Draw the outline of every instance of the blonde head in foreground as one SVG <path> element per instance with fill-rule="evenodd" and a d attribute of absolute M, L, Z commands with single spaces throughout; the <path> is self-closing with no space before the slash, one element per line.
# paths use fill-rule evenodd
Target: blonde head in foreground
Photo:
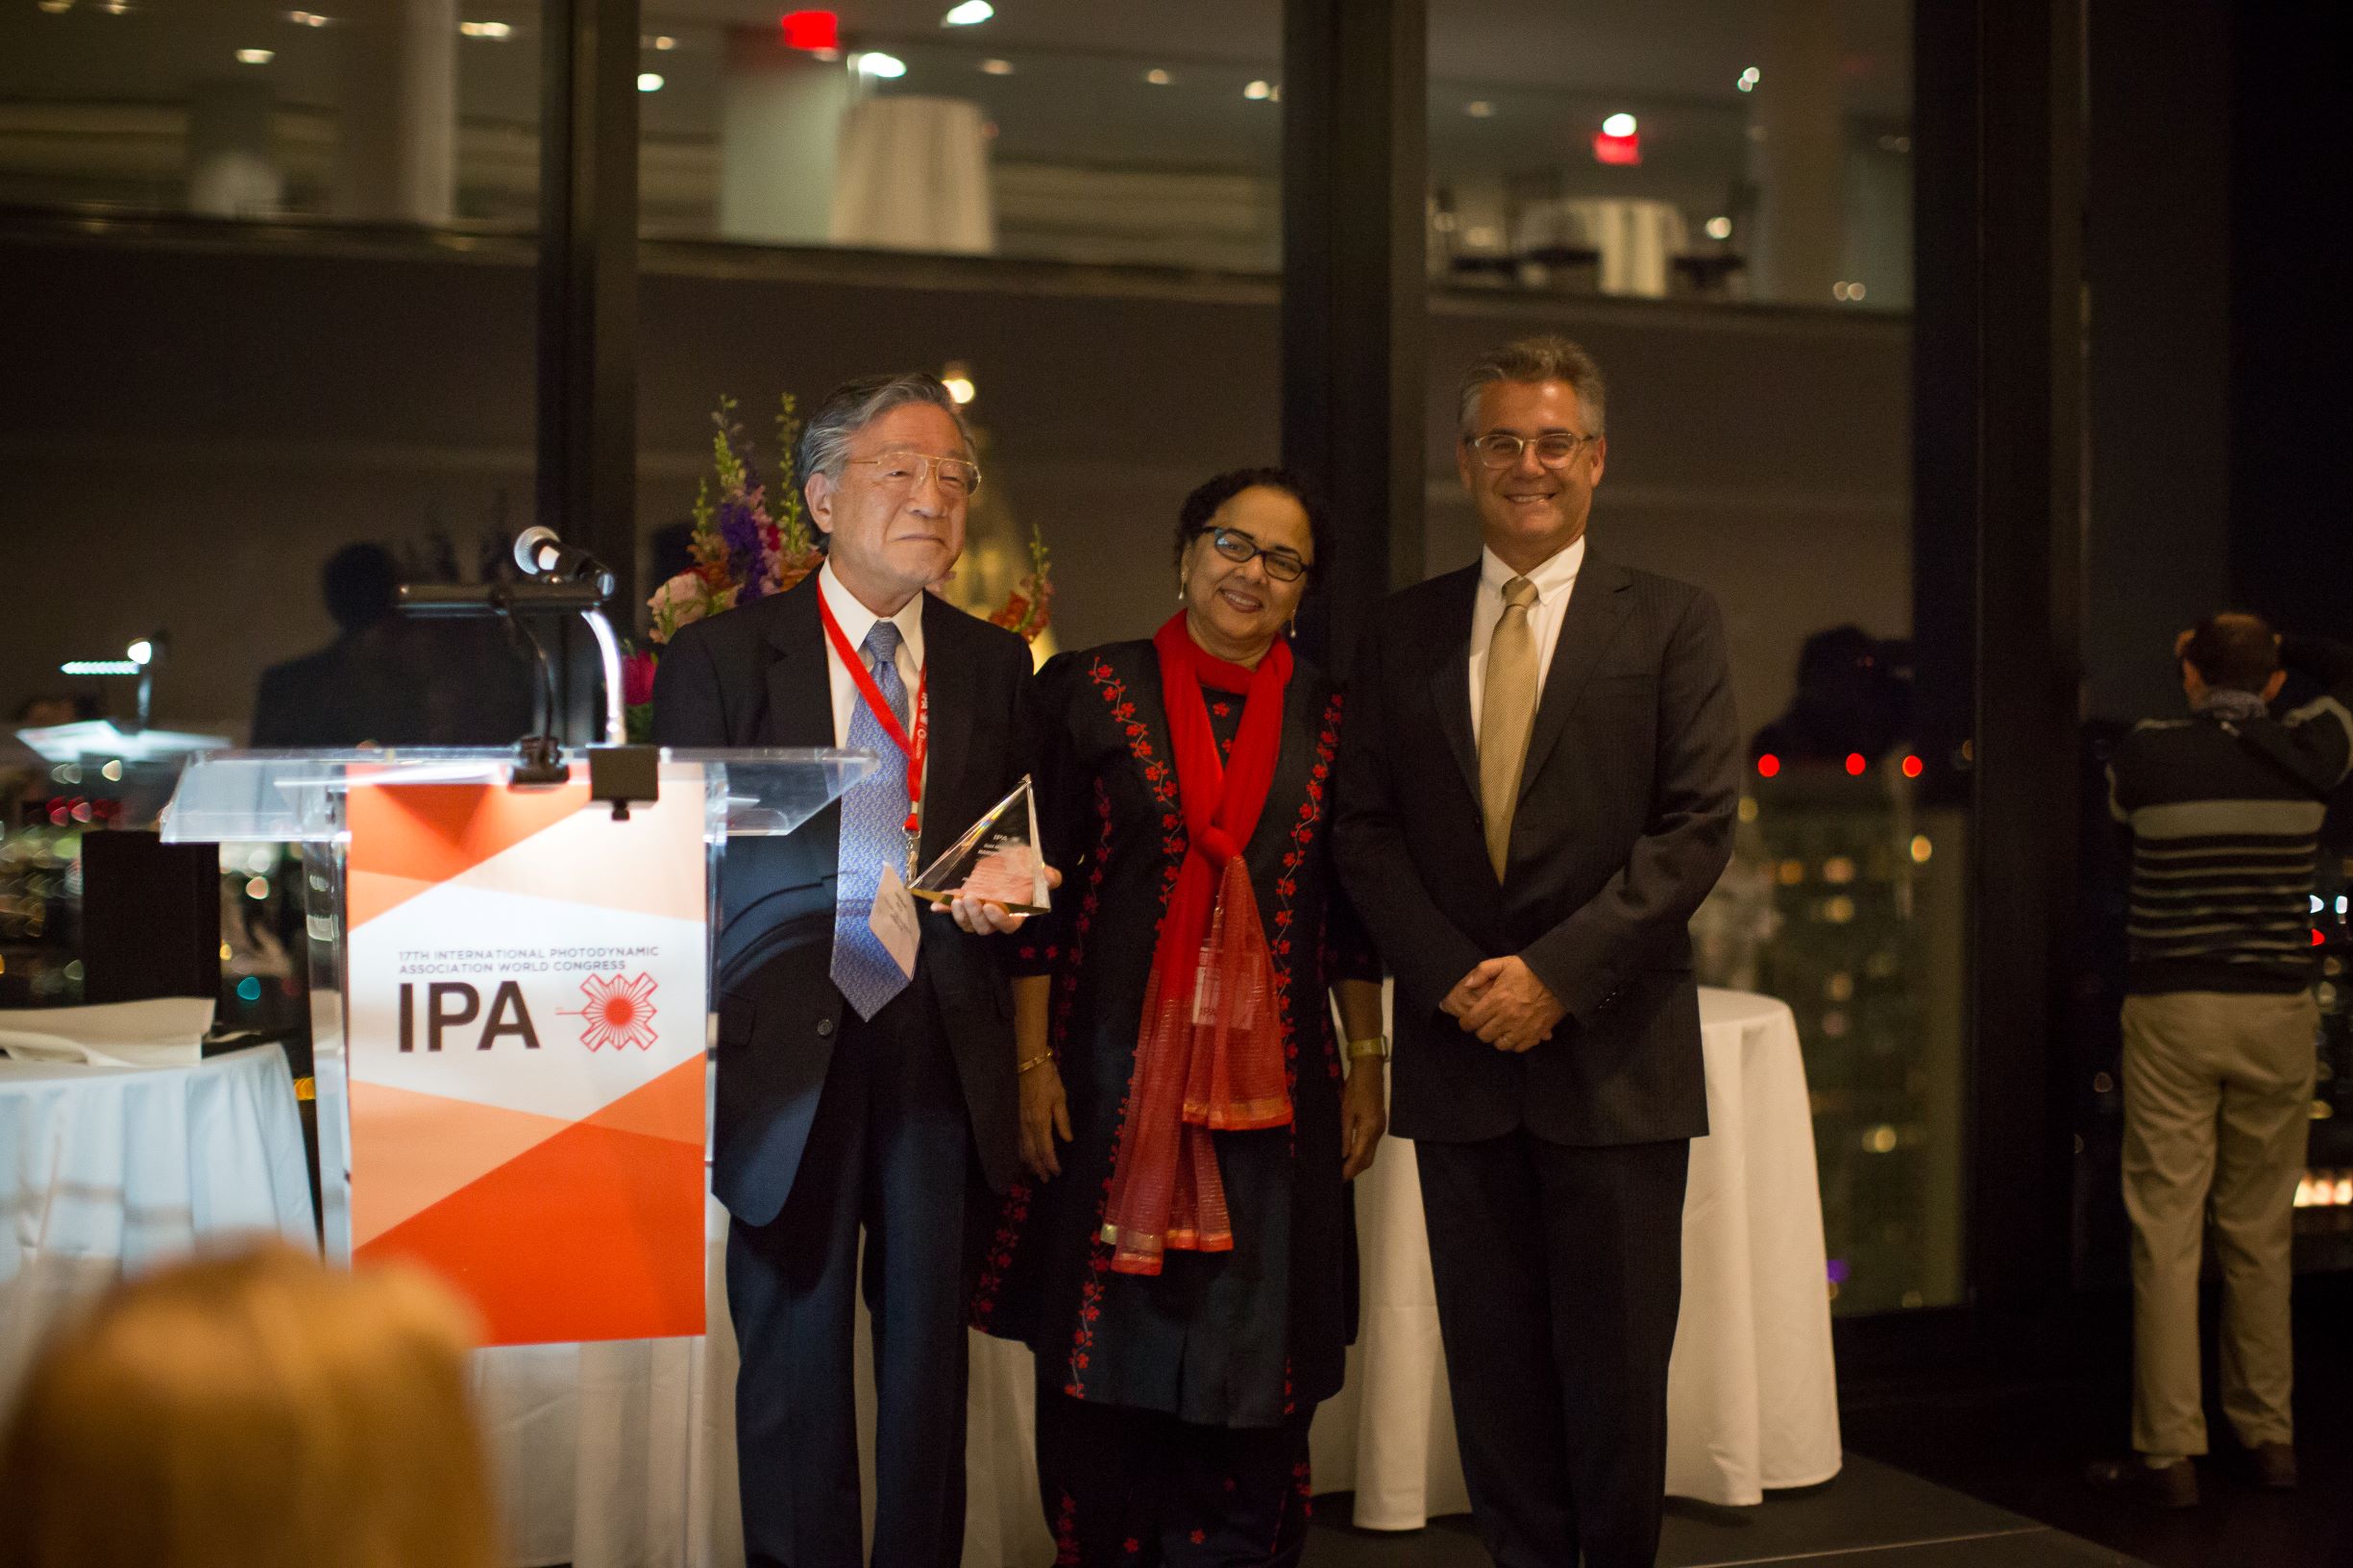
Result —
<path fill-rule="evenodd" d="M 289 1247 L 275 1245 L 232 1257 L 184 1262 L 126 1285 L 49 1346 L 30 1376 L 0 1450 L 0 1568 L 493 1568 L 497 1548 L 480 1442 L 467 1407 L 465 1359 L 471 1329 L 463 1310 L 427 1278 L 403 1271 L 335 1272 Z"/>

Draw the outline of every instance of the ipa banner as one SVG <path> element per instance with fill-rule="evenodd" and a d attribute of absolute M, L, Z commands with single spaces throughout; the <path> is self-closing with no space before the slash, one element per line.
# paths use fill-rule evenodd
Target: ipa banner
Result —
<path fill-rule="evenodd" d="M 635 807 L 625 821 L 590 800 L 584 780 L 544 791 L 469 784 L 355 784 L 349 792 L 346 892 L 354 1262 L 400 1257 L 429 1267 L 473 1300 L 493 1345 L 693 1335 L 704 1333 L 705 919 L 704 793 L 699 780 L 669 776 L 656 805 Z"/>

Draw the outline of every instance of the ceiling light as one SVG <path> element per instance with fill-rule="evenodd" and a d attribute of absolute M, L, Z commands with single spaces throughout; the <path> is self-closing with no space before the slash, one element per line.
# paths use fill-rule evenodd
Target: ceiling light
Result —
<path fill-rule="evenodd" d="M 1732 223 L 1728 216 L 1720 215 L 1709 218 L 1704 225 L 1704 231 L 1708 237 L 1719 240 L 1728 239 L 1732 233 Z"/>
<path fill-rule="evenodd" d="M 70 11 L 75 0 L 37 0 L 38 8 L 43 13 L 58 14 Z"/>
<path fill-rule="evenodd" d="M 970 404 L 976 395 L 976 387 L 968 369 L 962 361 L 955 361 L 944 367 L 941 377 L 942 385 L 959 406 Z"/>
<path fill-rule="evenodd" d="M 1757 67 L 1752 66 L 1744 69 L 1736 80 L 1736 86 L 1739 91 L 1746 92 L 1752 91 L 1761 81 L 1761 73 Z"/>
<path fill-rule="evenodd" d="M 285 12 L 285 19 L 291 23 L 315 29 L 328 26 L 332 18 L 313 12 L 296 10 Z"/>
<path fill-rule="evenodd" d="M 126 650 L 126 657 L 132 664 L 143 667 L 152 661 L 154 653 L 154 646 L 151 640 L 141 639 L 131 643 Z"/>
<path fill-rule="evenodd" d="M 464 37 L 501 40 L 510 38 L 514 31 L 511 24 L 502 21 L 461 21 L 458 29 Z"/>
<path fill-rule="evenodd" d="M 636 87 L 642 93 L 659 92 L 665 85 L 665 78 L 658 73 L 645 72 L 636 76 Z"/>
<path fill-rule="evenodd" d="M 1483 100 L 1475 100 L 1464 105 L 1465 115 L 1476 118 L 1487 118 L 1494 116 L 1495 109 L 1491 102 Z"/>
<path fill-rule="evenodd" d="M 905 63 L 896 57 L 882 52 L 866 52 L 852 58 L 853 68 L 862 75 L 883 79 L 895 79 L 905 76 L 907 69 Z"/>
<path fill-rule="evenodd" d="M 668 52 L 675 49 L 677 40 L 674 37 L 665 35 L 652 37 L 648 42 L 652 49 L 658 52 Z"/>
<path fill-rule="evenodd" d="M 992 58 L 981 61 L 978 67 L 981 72 L 993 76 L 1005 76 L 1014 74 L 1015 67 L 1011 61 L 1001 59 Z"/>
<path fill-rule="evenodd" d="M 1272 89 L 1268 83 L 1262 80 L 1253 80 L 1243 88 L 1243 96 L 1250 101 L 1264 101 L 1270 97 Z"/>
<path fill-rule="evenodd" d="M 1157 86 L 1170 85 L 1172 81 L 1171 75 L 1167 70 L 1156 67 L 1146 72 L 1144 78 L 1147 84 Z"/>
<path fill-rule="evenodd" d="M 242 48 L 235 51 L 235 59 L 241 63 L 252 65 L 259 65 L 266 64 L 274 59 L 274 51 L 263 48 Z"/>
<path fill-rule="evenodd" d="M 963 0 L 945 12 L 943 18 L 943 26 L 970 26 L 989 21 L 994 14 L 993 6 L 987 0 Z"/>
<path fill-rule="evenodd" d="M 1602 130 L 1605 135 L 1614 137 L 1629 137 L 1636 135 L 1637 123 L 1634 114 L 1624 112 L 1617 112 L 1606 117 L 1602 124 Z"/>

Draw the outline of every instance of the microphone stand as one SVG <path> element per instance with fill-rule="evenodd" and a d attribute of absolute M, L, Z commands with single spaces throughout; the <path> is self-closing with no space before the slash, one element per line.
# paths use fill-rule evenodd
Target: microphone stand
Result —
<path fill-rule="evenodd" d="M 544 732 L 519 741 L 514 785 L 561 784 L 570 776 L 562 758 L 552 664 L 542 642 L 518 616 L 533 612 L 576 612 L 587 624 L 598 644 L 605 685 L 604 746 L 619 747 L 625 741 L 625 726 L 618 639 L 602 608 L 614 589 L 611 574 L 600 571 L 585 580 L 504 582 L 482 585 L 404 584 L 398 590 L 397 606 L 403 613 L 422 618 L 499 617 L 515 625 L 531 645 L 541 670 L 544 705 Z"/>

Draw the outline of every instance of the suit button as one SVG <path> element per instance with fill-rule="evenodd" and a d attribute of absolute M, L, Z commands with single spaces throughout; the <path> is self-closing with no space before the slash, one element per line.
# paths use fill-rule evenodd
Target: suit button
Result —
<path fill-rule="evenodd" d="M 821 1018 L 816 1025 L 816 1032 L 821 1038 L 829 1037 L 834 1033 L 835 1025 L 834 1020 L 830 1018 Z"/>

